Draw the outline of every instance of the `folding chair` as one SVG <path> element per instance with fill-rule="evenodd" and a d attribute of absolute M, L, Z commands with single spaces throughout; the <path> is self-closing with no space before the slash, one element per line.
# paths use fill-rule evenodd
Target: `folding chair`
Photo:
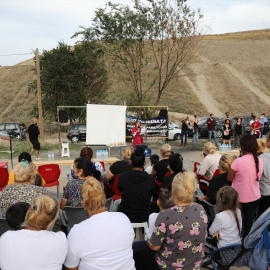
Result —
<path fill-rule="evenodd" d="M 89 216 L 87 212 L 85 211 L 83 207 L 75 207 L 67 206 L 63 209 L 65 210 L 60 210 L 59 215 L 60 215 L 60 219 L 62 223 L 66 228 L 67 229 L 67 233 L 69 233 L 69 232 L 74 225 L 79 223 L 89 218 Z"/>
<path fill-rule="evenodd" d="M 206 211 L 208 217 L 208 221 L 211 222 L 213 222 L 215 218 L 217 210 L 217 209 L 216 205 L 213 205 L 208 202 L 209 201 L 203 200 L 204 201 L 200 202 L 204 207 Z"/>
<path fill-rule="evenodd" d="M 7 231 L 12 229 L 8 226 L 8 225 L 6 221 L 6 219 L 2 218 L 0 218 L 0 236 L 6 232 Z"/>
<path fill-rule="evenodd" d="M 45 165 L 42 165 L 38 167 L 38 171 L 39 173 L 45 181 L 46 183 L 45 187 L 50 187 L 57 186 L 57 197 L 59 198 L 59 179 L 61 172 L 61 171 L 58 164 L 49 164 Z"/>
<path fill-rule="evenodd" d="M 4 187 L 8 184 L 9 176 L 8 169 L 6 168 L 0 168 L 0 191 L 2 191 Z"/>

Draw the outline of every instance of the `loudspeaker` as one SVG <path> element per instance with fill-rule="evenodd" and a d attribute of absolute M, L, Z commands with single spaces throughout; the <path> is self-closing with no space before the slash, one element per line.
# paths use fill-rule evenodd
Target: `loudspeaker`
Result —
<path fill-rule="evenodd" d="M 66 110 L 62 109 L 60 110 L 59 111 L 59 122 L 62 123 L 67 123 L 68 121 L 68 112 Z"/>
<path fill-rule="evenodd" d="M 159 116 L 160 117 L 167 117 L 168 113 L 167 109 L 160 109 Z"/>

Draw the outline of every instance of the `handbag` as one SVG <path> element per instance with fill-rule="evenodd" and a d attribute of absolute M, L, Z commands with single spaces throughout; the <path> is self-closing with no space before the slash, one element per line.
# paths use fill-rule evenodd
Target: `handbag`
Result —
<path fill-rule="evenodd" d="M 270 270 L 270 244 L 268 232 L 268 226 L 266 226 L 263 231 L 263 236 L 260 240 L 258 244 L 255 246 L 253 255 L 251 256 L 250 260 L 250 264 L 249 266 L 251 270 Z"/>

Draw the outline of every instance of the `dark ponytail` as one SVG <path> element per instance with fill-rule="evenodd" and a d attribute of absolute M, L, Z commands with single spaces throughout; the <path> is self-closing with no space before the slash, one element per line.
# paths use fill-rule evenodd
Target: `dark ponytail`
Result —
<path fill-rule="evenodd" d="M 247 135 L 242 136 L 240 140 L 241 150 L 245 152 L 246 153 L 250 153 L 253 155 L 256 167 L 256 180 L 259 181 L 260 181 L 259 176 L 259 166 L 258 151 L 259 147 L 256 139 L 255 136 L 249 134 L 245 134 Z"/>

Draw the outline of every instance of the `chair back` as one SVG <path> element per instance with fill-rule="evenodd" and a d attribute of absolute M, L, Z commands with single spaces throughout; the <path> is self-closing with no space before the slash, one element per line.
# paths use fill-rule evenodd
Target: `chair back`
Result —
<path fill-rule="evenodd" d="M 60 169 L 58 164 L 49 164 L 45 165 L 42 165 L 38 167 L 38 171 L 39 173 L 45 181 L 46 183 L 45 187 L 49 187 L 57 185 L 59 185 L 59 181 L 58 180 L 60 176 Z"/>
<path fill-rule="evenodd" d="M 6 168 L 0 168 L 0 191 L 2 191 L 4 187 L 8 184 L 9 176 L 8 169 Z"/>
<path fill-rule="evenodd" d="M 105 207 L 107 211 L 111 211 L 110 210 L 112 202 L 112 198 L 107 198 L 109 199 L 106 199 Z"/>
<path fill-rule="evenodd" d="M 167 172 L 164 177 L 171 175 L 171 172 Z"/>
<path fill-rule="evenodd" d="M 121 196 L 122 194 L 123 193 L 119 191 L 117 187 L 118 180 L 119 178 L 119 174 L 117 175 L 115 175 L 114 180 L 112 187 L 112 191 L 113 191 L 115 195 Z"/>
<path fill-rule="evenodd" d="M 68 220 L 67 225 L 68 229 L 68 233 L 70 231 L 72 227 L 76 224 L 78 224 L 83 221 L 89 218 L 89 216 L 87 212 L 85 211 L 83 207 L 76 207 L 66 206 L 64 209 L 65 214 Z"/>
<path fill-rule="evenodd" d="M 8 226 L 8 225 L 6 221 L 6 219 L 2 218 L 0 218 L 0 236 L 6 232 L 7 231 L 12 229 Z"/>
<path fill-rule="evenodd" d="M 201 204 L 203 205 L 206 211 L 208 218 L 208 220 L 209 222 L 213 222 L 215 218 L 217 212 L 217 208 L 216 205 L 213 205 L 208 202 L 209 201 L 203 200 Z"/>
<path fill-rule="evenodd" d="M 105 166 L 104 162 L 99 161 L 101 164 L 104 170 L 105 173 L 106 168 L 105 170 Z"/>

